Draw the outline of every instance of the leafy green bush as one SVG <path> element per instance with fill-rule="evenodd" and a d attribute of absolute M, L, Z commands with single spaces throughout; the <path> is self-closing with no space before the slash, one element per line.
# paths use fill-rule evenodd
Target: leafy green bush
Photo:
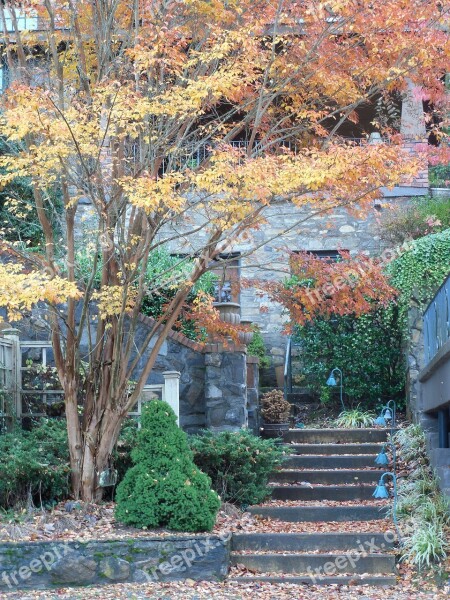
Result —
<path fill-rule="evenodd" d="M 255 356 L 259 358 L 259 368 L 268 368 L 270 365 L 270 359 L 267 355 L 263 337 L 259 328 L 257 325 L 253 325 L 252 328 L 254 333 L 253 338 L 247 348 L 248 355 Z"/>
<path fill-rule="evenodd" d="M 351 402 L 360 403 L 364 408 L 376 406 L 390 399 L 402 400 L 405 376 L 405 366 L 402 354 L 402 330 L 398 318 L 398 310 L 394 304 L 386 309 L 381 309 L 357 318 L 350 316 L 337 316 L 332 319 L 318 319 L 298 329 L 296 340 L 301 346 L 302 373 L 305 377 L 305 383 L 322 398 L 325 383 L 333 367 L 343 368 L 343 387 L 346 398 Z M 326 392 L 331 389 L 325 387 Z"/>
<path fill-rule="evenodd" d="M 206 432 L 202 435 L 191 436 L 190 445 L 194 455 L 194 460 L 199 467 L 211 477 L 213 487 L 220 495 L 223 501 L 245 506 L 263 501 L 270 493 L 267 485 L 271 472 L 282 461 L 283 450 L 271 440 L 265 440 L 253 435 L 247 431 L 242 430 L 238 432 L 224 432 L 217 434 Z"/>
<path fill-rule="evenodd" d="M 150 254 L 146 277 L 149 288 L 142 305 L 142 311 L 146 316 L 157 318 L 163 314 L 164 308 L 174 297 L 181 281 L 187 280 L 192 266 L 192 260 L 170 255 L 165 249 L 160 249 Z M 213 295 L 217 276 L 211 272 L 206 272 L 194 285 L 186 300 L 186 307 L 191 306 L 198 293 L 201 291 L 209 295 Z M 199 338 L 199 333 L 193 321 L 184 317 L 182 312 L 177 328 L 189 338 L 195 340 Z"/>
<path fill-rule="evenodd" d="M 123 523 L 141 528 L 160 527 L 184 531 L 207 531 L 213 528 L 217 512 L 220 506 L 220 498 L 210 487 L 210 479 L 196 467 L 193 461 L 193 455 L 189 448 L 186 435 L 176 424 L 176 416 L 168 404 L 155 399 L 144 406 L 141 418 L 141 427 L 137 435 L 137 443 L 131 454 L 134 465 L 127 473 L 117 488 L 116 501 L 116 518 Z"/>
<path fill-rule="evenodd" d="M 450 188 L 450 164 L 445 165 L 438 165 L 429 167 L 429 183 L 431 187 Z"/>
<path fill-rule="evenodd" d="M 0 435 L 0 506 L 7 508 L 15 506 L 26 501 L 29 493 L 36 502 L 52 503 L 67 496 L 69 492 L 69 462 L 66 428 L 65 422 L 56 420 L 41 420 L 30 432 L 16 429 L 12 432 Z"/>
<path fill-rule="evenodd" d="M 24 177 L 17 177 L 0 189 L 0 229 L 2 238 L 14 243 L 21 243 L 23 248 L 38 248 L 45 242 L 41 224 L 38 217 L 30 178 Z M 56 185 L 42 193 L 47 218 L 49 218 L 55 226 L 56 231 L 59 231 L 58 222 L 58 215 L 61 209 L 61 195 Z M 13 154 L 18 155 L 20 151 L 18 145 L 11 141 L 0 137 L 0 155 Z M 0 172 L 6 173 L 3 167 Z"/>
<path fill-rule="evenodd" d="M 450 203 L 448 199 L 434 198 L 430 197 L 414 198 L 408 206 L 400 206 L 385 213 L 381 216 L 379 231 L 381 238 L 390 245 L 394 245 L 401 244 L 407 240 L 412 240 L 420 238 L 432 233 L 437 233 L 449 227 L 450 227 Z"/>
<path fill-rule="evenodd" d="M 188 279 L 194 262 L 190 259 L 185 259 L 171 255 L 165 248 L 159 248 L 150 254 L 146 271 L 146 280 L 147 292 L 143 300 L 141 310 L 143 314 L 157 319 L 163 314 L 165 306 L 171 301 L 177 292 L 180 284 Z M 217 276 L 211 272 L 207 272 L 197 281 L 189 293 L 178 323 L 174 327 L 189 338 L 196 340 L 203 334 L 197 330 L 194 320 L 187 318 L 186 314 L 200 291 L 213 296 Z M 87 240 L 84 245 L 77 249 L 75 260 L 75 269 L 77 278 L 86 284 L 91 279 L 95 260 L 95 250 Z M 101 256 L 98 254 L 95 273 L 93 279 L 93 286 L 98 289 L 101 281 Z"/>

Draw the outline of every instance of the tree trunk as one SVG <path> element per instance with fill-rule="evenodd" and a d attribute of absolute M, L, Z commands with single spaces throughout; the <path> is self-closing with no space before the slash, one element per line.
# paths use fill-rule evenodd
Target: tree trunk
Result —
<path fill-rule="evenodd" d="M 65 405 L 70 461 L 72 488 L 75 498 L 80 498 L 81 489 L 82 467 L 83 449 L 83 445 L 81 435 L 81 430 L 79 421 L 77 395 L 76 391 L 75 380 L 65 384 Z"/>
<path fill-rule="evenodd" d="M 116 412 L 106 410 L 99 421 L 92 423 L 88 430 L 84 434 L 83 460 L 81 472 L 81 489 L 80 498 L 86 502 L 100 502 L 103 495 L 103 489 L 99 484 L 100 473 L 110 466 L 110 460 L 113 449 L 117 442 L 122 424 L 127 416 Z"/>

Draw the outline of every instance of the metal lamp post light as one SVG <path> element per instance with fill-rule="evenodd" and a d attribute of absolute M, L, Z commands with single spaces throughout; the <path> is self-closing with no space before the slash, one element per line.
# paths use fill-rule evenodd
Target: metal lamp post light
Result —
<path fill-rule="evenodd" d="M 396 458 L 396 449 L 395 445 L 391 442 L 385 442 L 382 447 L 382 449 L 375 459 L 375 464 L 383 466 L 384 465 L 388 465 L 390 461 L 387 455 L 386 450 L 386 446 L 391 447 L 393 456 L 393 469 L 395 472 Z"/>
<path fill-rule="evenodd" d="M 374 420 L 374 424 L 382 427 L 386 427 L 389 421 L 391 428 L 391 435 L 392 437 L 396 424 L 396 404 L 394 400 L 390 400 L 381 410 L 380 415 Z"/>
<path fill-rule="evenodd" d="M 327 386 L 334 387 L 338 385 L 334 376 L 334 373 L 337 372 L 339 373 L 340 384 L 340 400 L 342 407 L 343 410 L 345 410 L 345 406 L 343 402 L 343 375 L 342 370 L 336 367 L 334 368 L 333 368 L 326 382 Z"/>
<path fill-rule="evenodd" d="M 394 500 L 392 514 L 394 524 L 397 532 L 398 538 L 400 543 L 402 543 L 402 537 L 399 529 L 396 511 L 397 511 L 397 483 L 396 476 L 394 472 L 384 472 L 381 476 L 379 481 L 372 496 L 377 499 L 387 499 L 390 497 L 389 492 L 386 486 L 385 477 L 389 476 L 392 478 L 394 486 L 393 495 Z"/>

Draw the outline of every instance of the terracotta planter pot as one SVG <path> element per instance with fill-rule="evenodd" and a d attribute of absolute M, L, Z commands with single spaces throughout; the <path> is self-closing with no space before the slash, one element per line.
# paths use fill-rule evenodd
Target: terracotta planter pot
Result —
<path fill-rule="evenodd" d="M 279 423 L 275 424 L 269 423 L 264 423 L 262 426 L 262 437 L 269 438 L 283 438 L 284 434 L 289 430 L 289 423 L 288 422 L 284 423 Z"/>
<path fill-rule="evenodd" d="M 224 322 L 234 325 L 239 325 L 241 321 L 240 312 L 240 304 L 236 303 L 228 302 L 226 303 L 214 303 L 214 307 L 219 311 L 220 315 L 220 319 Z"/>

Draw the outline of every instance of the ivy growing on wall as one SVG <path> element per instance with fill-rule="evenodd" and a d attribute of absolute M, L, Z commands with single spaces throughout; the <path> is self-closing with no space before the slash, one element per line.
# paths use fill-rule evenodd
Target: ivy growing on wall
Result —
<path fill-rule="evenodd" d="M 431 234 L 411 242 L 402 254 L 388 265 L 387 272 L 390 276 L 391 284 L 400 291 L 399 305 L 404 315 L 413 301 L 422 306 L 428 303 L 450 272 L 450 228 L 438 233 Z"/>

